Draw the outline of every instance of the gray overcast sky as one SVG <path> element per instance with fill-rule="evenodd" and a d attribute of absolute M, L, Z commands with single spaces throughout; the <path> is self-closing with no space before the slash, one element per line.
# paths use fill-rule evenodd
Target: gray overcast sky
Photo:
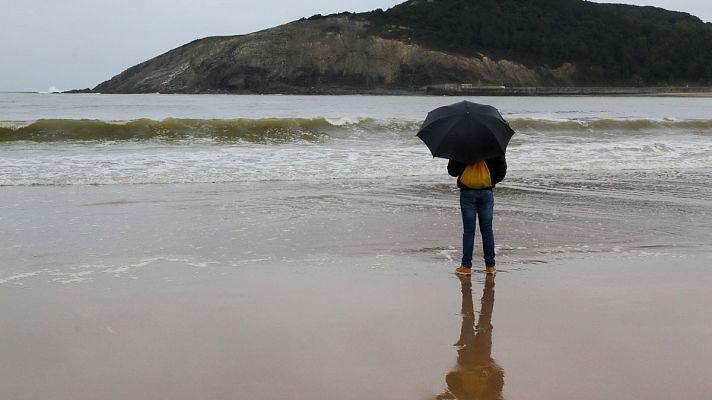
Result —
<path fill-rule="evenodd" d="M 1 19 L 0 26 L 0 91 L 44 91 L 54 87 L 61 90 L 92 87 L 131 66 L 198 38 L 216 35 L 230 35 L 248 33 L 319 13 L 324 14 L 345 11 L 359 12 L 380 8 L 387 9 L 406 0 L 304 0 L 297 2 L 290 0 L 200 0 L 0 0 Z M 669 9 L 688 12 L 708 22 L 712 21 L 712 2 L 708 0 L 628 0 L 619 2 L 641 5 L 651 5 Z"/>

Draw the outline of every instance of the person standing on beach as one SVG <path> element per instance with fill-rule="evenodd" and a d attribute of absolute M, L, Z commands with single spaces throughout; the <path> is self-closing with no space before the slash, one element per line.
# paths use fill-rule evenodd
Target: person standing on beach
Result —
<path fill-rule="evenodd" d="M 493 227 L 494 197 L 493 190 L 496 184 L 502 181 L 506 175 L 507 167 L 505 156 L 484 160 L 468 165 L 451 159 L 448 164 L 448 174 L 454 177 L 458 177 L 457 184 L 460 189 L 460 204 L 463 223 L 463 253 L 461 265 L 456 269 L 456 273 L 467 275 L 471 274 L 474 245 L 476 219 L 479 220 L 480 232 L 482 237 L 483 253 L 486 273 L 496 273 L 495 250 Z"/>

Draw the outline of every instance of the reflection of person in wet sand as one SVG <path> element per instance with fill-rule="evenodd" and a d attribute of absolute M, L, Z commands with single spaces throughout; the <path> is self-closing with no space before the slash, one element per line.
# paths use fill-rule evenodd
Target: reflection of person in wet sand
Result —
<path fill-rule="evenodd" d="M 492 326 L 491 321 L 494 302 L 494 275 L 488 273 L 486 277 L 479 318 L 475 328 L 475 319 L 471 288 L 472 284 L 469 276 L 460 276 L 462 291 L 462 324 L 460 338 L 455 345 L 458 346 L 457 369 L 446 374 L 447 391 L 436 397 L 440 400 L 451 399 L 501 399 L 504 380 L 504 370 L 491 358 L 492 340 Z"/>

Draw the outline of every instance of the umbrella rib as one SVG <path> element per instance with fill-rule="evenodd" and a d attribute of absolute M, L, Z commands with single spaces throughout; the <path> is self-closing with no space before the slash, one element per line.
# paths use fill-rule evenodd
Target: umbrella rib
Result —
<path fill-rule="evenodd" d="M 441 141 L 436 145 L 438 146 L 434 146 L 434 149 L 438 151 L 436 151 L 431 152 L 435 155 L 438 154 L 442 154 L 440 150 L 440 146 L 442 146 L 446 141 L 445 139 L 448 137 L 443 137 Z M 458 124 L 471 122 L 469 118 L 462 118 L 454 123 L 448 130 L 454 130 Z"/>
<path fill-rule="evenodd" d="M 456 116 L 461 112 L 451 105 L 446 106 L 440 107 L 430 112 L 428 115 L 435 113 L 435 112 L 448 110 L 449 111 L 455 111 L 450 114 L 444 115 L 437 118 L 427 123 L 427 116 L 425 121 L 420 129 L 421 131 L 429 127 L 433 124 L 442 120 Z"/>
<path fill-rule="evenodd" d="M 505 137 L 498 135 L 494 135 L 501 149 L 504 150 L 512 136 L 515 132 L 506 124 L 502 118 L 499 118 L 493 115 L 483 115 L 479 120 L 481 124 L 485 126 L 492 131 L 496 131 L 494 130 L 504 128 L 512 132 L 506 137 L 506 141 L 503 143 L 501 139 L 505 139 Z M 491 126 L 491 122 L 496 124 L 494 128 Z"/>
<path fill-rule="evenodd" d="M 430 142 L 432 143 L 428 146 L 431 150 L 431 153 L 435 156 L 437 156 L 437 152 L 433 150 L 438 148 L 446 138 L 444 135 L 437 140 L 431 139 L 436 143 Z M 443 124 L 447 123 L 451 125 L 446 127 L 446 131 L 452 130 L 454 127 L 456 125 L 462 121 L 462 119 L 456 119 L 452 120 L 448 119 L 441 119 L 435 122 L 442 122 Z M 427 133 L 429 129 L 425 129 L 420 131 L 418 135 L 422 133 Z M 433 128 L 434 123 L 429 126 L 429 128 Z"/>

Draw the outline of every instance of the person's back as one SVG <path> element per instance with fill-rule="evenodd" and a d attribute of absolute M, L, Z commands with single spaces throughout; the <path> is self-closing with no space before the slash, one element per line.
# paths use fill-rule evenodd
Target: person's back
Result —
<path fill-rule="evenodd" d="M 491 178 L 492 186 L 487 189 L 492 189 L 496 184 L 500 182 L 505 178 L 507 170 L 507 165 L 505 156 L 500 156 L 492 159 L 484 160 L 487 166 Z M 472 190 L 460 182 L 460 177 L 468 166 L 467 164 L 452 160 L 450 160 L 448 164 L 448 174 L 454 177 L 458 177 L 458 185 L 459 189 Z"/>

